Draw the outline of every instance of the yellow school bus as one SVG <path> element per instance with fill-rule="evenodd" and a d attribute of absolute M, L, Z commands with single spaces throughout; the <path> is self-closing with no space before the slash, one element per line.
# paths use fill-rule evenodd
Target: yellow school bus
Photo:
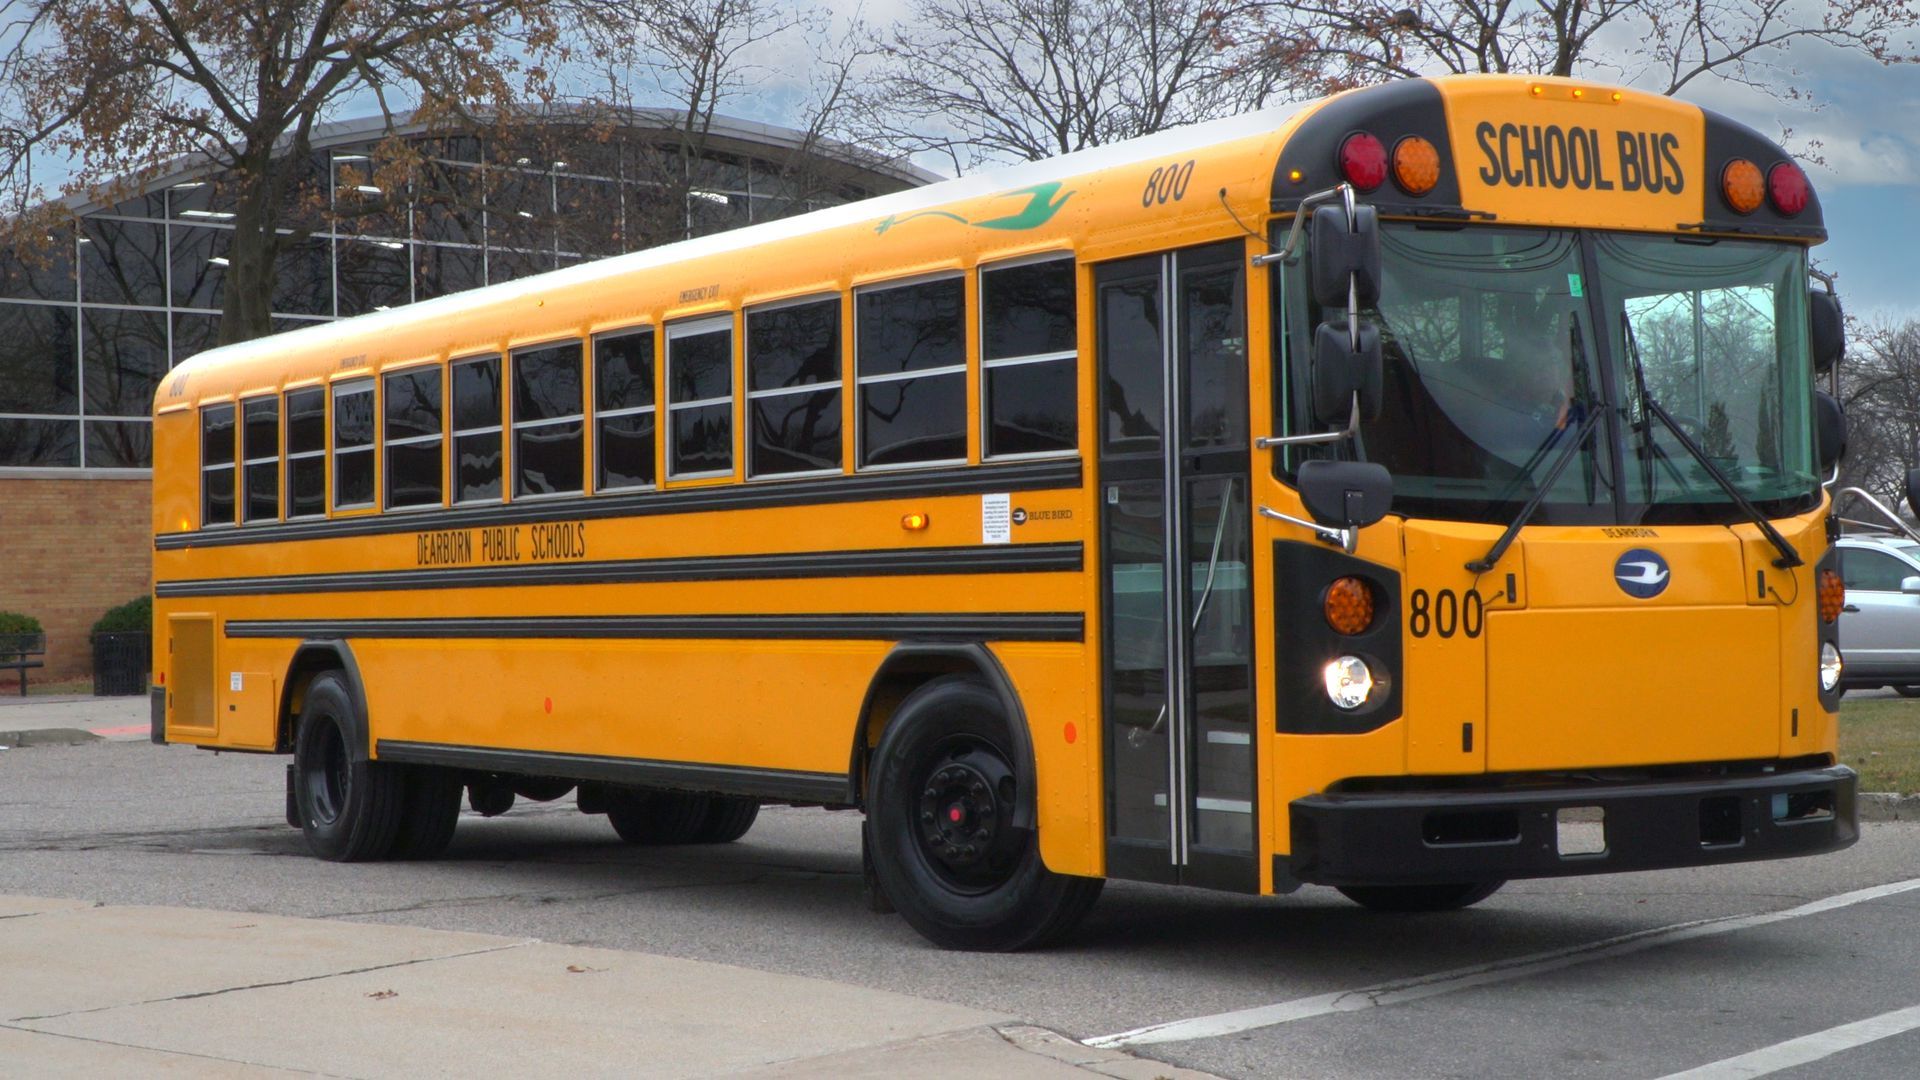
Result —
<path fill-rule="evenodd" d="M 171 373 L 154 404 L 155 741 L 289 755 L 287 815 L 323 859 L 426 858 L 446 849 L 460 813 L 570 795 L 633 844 L 735 841 L 766 802 L 862 809 L 870 885 L 921 933 L 949 948 L 1040 946 L 1071 930 L 1109 877 L 1268 894 L 1325 884 L 1372 908 L 1422 911 L 1476 903 L 1508 879 L 1720 863 L 1834 851 L 1856 840 L 1855 775 L 1836 761 L 1839 580 L 1824 476 L 1838 456 L 1838 406 L 1815 385 L 1839 350 L 1836 301 L 1808 281 L 1808 248 L 1825 236 L 1818 199 L 1783 149 L 1729 119 L 1676 100 L 1568 79 L 1479 76 L 1405 81 L 1016 167 L 207 352 Z"/>

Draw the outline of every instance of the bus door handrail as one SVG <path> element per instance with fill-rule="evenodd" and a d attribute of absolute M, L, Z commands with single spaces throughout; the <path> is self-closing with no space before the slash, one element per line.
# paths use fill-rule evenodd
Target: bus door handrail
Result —
<path fill-rule="evenodd" d="M 1859 497 L 1890 522 L 1910 539 L 1920 543 L 1920 532 L 1908 524 L 1873 495 L 1862 488 L 1855 486 L 1842 489 L 1834 494 L 1834 500 L 1836 504 L 1841 496 L 1852 495 Z"/>

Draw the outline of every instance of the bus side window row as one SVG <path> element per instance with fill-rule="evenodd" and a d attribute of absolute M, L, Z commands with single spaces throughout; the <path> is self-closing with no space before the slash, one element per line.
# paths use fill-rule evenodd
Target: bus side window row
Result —
<path fill-rule="evenodd" d="M 201 408 L 202 522 L 209 525 L 324 517 L 329 467 L 335 511 L 373 508 L 379 468 L 387 510 L 495 502 L 507 493 L 505 446 L 511 444 L 513 498 L 583 493 L 589 470 L 595 492 L 647 489 L 656 485 L 655 424 L 667 424 L 667 477 L 674 479 L 733 476 L 734 319 L 717 316 L 595 335 L 589 344 L 567 341 L 512 350 L 505 359 L 512 382 L 509 417 L 501 355 L 458 358 L 384 372 L 377 411 L 374 376 L 256 397 Z M 965 462 L 968 409 L 964 277 L 959 275 L 862 287 L 853 294 L 857 465 L 864 469 Z M 979 269 L 983 455 L 991 459 L 1070 453 L 1077 447 L 1076 267 L 1070 257 L 1053 256 Z M 744 312 L 746 472 L 752 478 L 837 474 L 843 467 L 843 297 L 827 296 L 755 307 Z M 665 364 L 666 416 L 655 400 L 655 356 Z M 594 427 L 594 461 L 587 462 L 585 431 Z M 589 361 L 594 401 L 585 401 Z"/>

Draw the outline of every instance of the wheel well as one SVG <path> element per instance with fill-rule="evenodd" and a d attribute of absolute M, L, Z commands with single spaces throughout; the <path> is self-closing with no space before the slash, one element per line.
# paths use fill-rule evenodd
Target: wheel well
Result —
<path fill-rule="evenodd" d="M 363 687 L 352 653 L 343 642 L 318 641 L 304 643 L 297 651 L 283 680 L 276 733 L 276 752 L 289 753 L 294 747 L 295 726 L 305 703 L 305 695 L 314 678 L 325 671 L 337 671 L 344 675 L 360 709 L 364 714 L 365 702 Z M 367 753 L 371 747 L 360 746 L 360 753 Z"/>
<path fill-rule="evenodd" d="M 982 643 L 932 644 L 906 642 L 895 647 L 882 662 L 870 684 L 856 727 L 850 760 L 850 788 L 855 806 L 864 807 L 869 759 L 900 704 L 918 688 L 940 677 L 969 674 L 984 683 L 1000 698 L 1014 745 L 1015 770 L 1022 775 L 1021 792 L 1031 794 L 1033 761 L 1024 711 L 1003 668 Z M 1023 800 L 1017 815 L 1031 820 L 1033 810 L 1030 797 Z"/>

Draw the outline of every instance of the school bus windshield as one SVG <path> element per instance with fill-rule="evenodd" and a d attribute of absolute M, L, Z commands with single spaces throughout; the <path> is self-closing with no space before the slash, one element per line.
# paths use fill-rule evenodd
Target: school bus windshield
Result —
<path fill-rule="evenodd" d="M 1731 497 L 1648 404 L 1657 401 L 1743 495 L 1771 515 L 1807 510 L 1818 497 L 1809 416 L 1804 250 L 1798 245 L 1557 230 L 1388 224 L 1382 231 L 1384 282 L 1377 312 L 1386 352 L 1383 409 L 1360 429 L 1365 458 L 1385 465 L 1394 476 L 1396 508 L 1412 516 L 1505 523 L 1568 456 L 1531 521 L 1554 524 L 1740 521 Z"/>

